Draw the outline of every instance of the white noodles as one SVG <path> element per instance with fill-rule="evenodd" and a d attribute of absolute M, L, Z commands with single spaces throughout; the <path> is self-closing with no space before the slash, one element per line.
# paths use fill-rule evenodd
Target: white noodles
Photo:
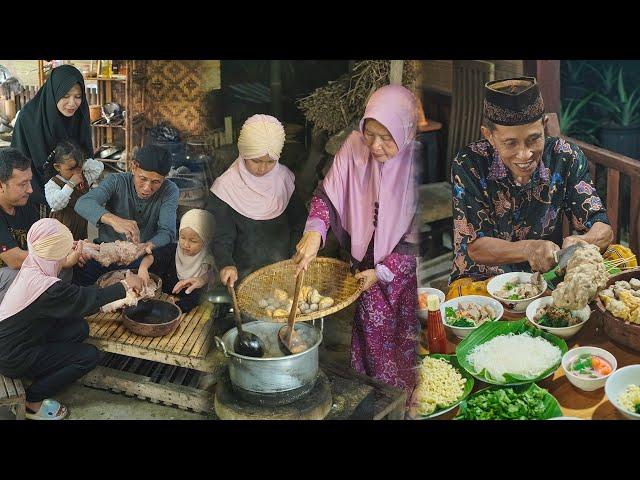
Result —
<path fill-rule="evenodd" d="M 529 379 L 533 379 L 558 362 L 561 357 L 560 349 L 541 337 L 533 337 L 527 333 L 521 334 L 510 334 L 498 336 L 483 344 L 475 346 L 467 357 L 467 361 L 472 365 L 476 372 L 480 372 L 485 369 L 490 377 L 499 382 L 505 382 L 504 373 L 518 375 Z"/>

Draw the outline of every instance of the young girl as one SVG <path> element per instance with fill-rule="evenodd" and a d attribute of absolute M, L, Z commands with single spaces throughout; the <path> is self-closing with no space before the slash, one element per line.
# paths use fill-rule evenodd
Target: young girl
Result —
<path fill-rule="evenodd" d="M 213 235 L 215 223 L 213 215 L 205 210 L 193 209 L 185 213 L 180 222 L 179 235 L 179 244 L 174 243 L 153 249 L 152 254 L 145 256 L 140 265 L 138 274 L 146 286 L 149 279 L 149 271 L 159 276 L 162 280 L 164 293 L 178 295 L 179 299 L 176 303 L 184 313 L 188 312 L 198 305 L 202 288 L 207 286 L 212 279 L 214 262 L 209 245 Z"/>
<path fill-rule="evenodd" d="M 58 220 L 70 229 L 75 240 L 87 239 L 87 221 L 74 211 L 76 201 L 83 195 L 88 192 L 91 184 L 97 180 L 103 171 L 104 165 L 101 161 L 89 158 L 84 162 L 84 153 L 78 145 L 71 141 L 65 140 L 57 145 L 45 164 L 44 169 L 45 178 L 49 179 L 45 186 L 45 197 L 51 209 L 50 217 Z"/>

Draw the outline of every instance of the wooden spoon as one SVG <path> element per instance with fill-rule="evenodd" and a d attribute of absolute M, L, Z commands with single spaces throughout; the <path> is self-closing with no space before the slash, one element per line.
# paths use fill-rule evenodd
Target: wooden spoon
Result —
<path fill-rule="evenodd" d="M 304 270 L 299 273 L 296 282 L 292 305 L 288 320 L 288 324 L 280 329 L 278 333 L 279 344 L 286 354 L 296 354 L 308 349 L 308 346 L 299 334 L 295 331 L 294 327 L 297 307 L 305 273 Z"/>

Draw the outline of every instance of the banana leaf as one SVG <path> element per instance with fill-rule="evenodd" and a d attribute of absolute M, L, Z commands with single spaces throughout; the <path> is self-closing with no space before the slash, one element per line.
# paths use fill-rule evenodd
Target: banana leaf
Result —
<path fill-rule="evenodd" d="M 431 354 L 430 357 L 444 360 L 451 364 L 466 380 L 462 396 L 456 401 L 446 406 L 437 408 L 432 414 L 425 416 L 416 416 L 414 420 L 424 420 L 433 418 L 443 414 L 451 410 L 460 404 L 460 402 L 467 398 L 473 389 L 474 383 L 474 379 L 465 369 L 461 367 L 457 359 L 456 355 L 440 354 Z M 424 358 L 427 355 L 421 355 L 420 359 Z"/>
<path fill-rule="evenodd" d="M 568 351 L 567 343 L 559 337 L 526 324 L 527 318 L 515 321 L 486 322 L 464 339 L 456 348 L 456 355 L 460 365 L 477 379 L 489 384 L 511 386 L 520 385 L 539 381 L 551 374 L 560 366 L 562 355 Z M 520 334 L 529 332 L 532 337 L 542 337 L 560 349 L 560 357 L 555 364 L 533 379 L 517 375 L 504 374 L 505 381 L 501 382 L 490 376 L 486 369 L 477 373 L 466 358 L 475 347 L 485 343 L 498 336 L 511 333 Z"/>
<path fill-rule="evenodd" d="M 523 394 L 526 392 L 544 392 L 542 398 L 544 409 L 537 417 L 526 418 L 529 420 L 543 420 L 556 417 L 559 417 L 563 415 L 562 411 L 556 399 L 547 391 L 532 383 L 532 384 L 510 387 L 518 394 Z M 486 394 L 487 392 L 506 389 L 506 387 L 497 387 L 493 386 L 480 390 L 461 402 L 459 412 L 454 420 L 472 419 L 471 408 L 468 403 L 473 399 Z M 505 415 L 503 419 L 513 419 L 512 416 Z M 495 404 L 491 406 L 495 413 Z M 524 403 L 521 399 L 517 401 Z M 508 408 L 508 406 L 503 407 Z"/>

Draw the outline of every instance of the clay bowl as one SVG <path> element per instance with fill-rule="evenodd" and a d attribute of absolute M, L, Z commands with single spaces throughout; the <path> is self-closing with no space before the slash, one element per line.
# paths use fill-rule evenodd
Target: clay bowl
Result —
<path fill-rule="evenodd" d="M 596 306 L 602 315 L 603 327 L 605 334 L 615 342 L 636 351 L 640 351 L 640 325 L 626 322 L 616 317 L 606 309 L 603 303 L 597 295 L 596 297 Z M 606 287 L 612 285 L 617 281 L 628 281 L 633 278 L 640 278 L 640 267 L 628 270 L 613 276 L 608 281 Z"/>
<path fill-rule="evenodd" d="M 124 274 L 127 269 L 117 270 L 109 272 L 102 275 L 97 279 L 96 283 L 99 287 L 103 288 L 118 282 L 124 278 Z M 149 272 L 149 276 L 156 284 L 158 286 L 153 297 L 158 298 L 162 295 L 162 279 L 157 275 L 153 273 Z M 131 273 L 137 274 L 138 270 L 136 269 L 131 269 Z"/>
<path fill-rule="evenodd" d="M 179 325 L 182 314 L 181 308 L 169 301 L 154 299 L 140 301 L 136 306 L 126 307 L 122 313 L 122 321 L 125 328 L 138 335 L 151 337 L 164 336 L 174 331 Z"/>

